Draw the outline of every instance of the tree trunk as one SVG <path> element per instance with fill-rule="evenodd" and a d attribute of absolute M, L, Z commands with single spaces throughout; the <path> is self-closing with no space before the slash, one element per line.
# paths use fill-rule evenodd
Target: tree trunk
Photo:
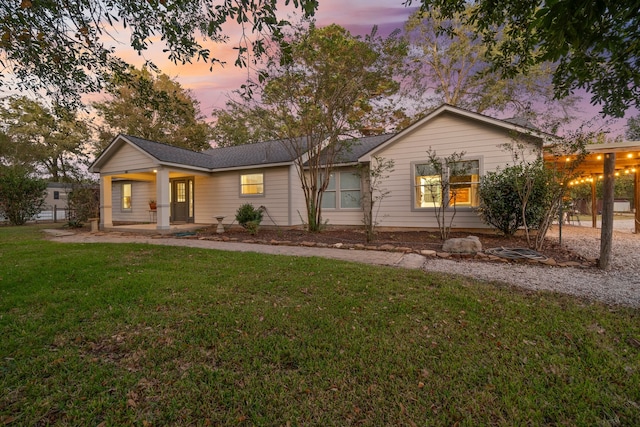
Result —
<path fill-rule="evenodd" d="M 611 270 L 610 261 L 612 248 L 613 232 L 613 215 L 615 171 L 615 153 L 606 153 L 604 161 L 603 203 L 602 210 L 602 220 L 601 235 L 600 256 L 598 266 L 601 270 Z"/>

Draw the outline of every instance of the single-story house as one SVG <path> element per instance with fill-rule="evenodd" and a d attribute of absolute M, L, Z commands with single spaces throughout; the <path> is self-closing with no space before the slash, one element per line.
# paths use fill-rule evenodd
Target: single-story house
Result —
<path fill-rule="evenodd" d="M 248 202 L 265 209 L 263 225 L 284 226 L 301 226 L 306 218 L 305 203 L 294 159 L 281 140 L 232 147 L 214 148 L 201 153 L 125 135 L 118 135 L 90 167 L 90 171 L 100 174 L 100 227 L 107 230 L 117 223 L 155 223 L 157 231 L 170 230 L 172 224 L 188 223 L 201 224 L 216 224 L 216 217 L 224 217 L 224 224 L 231 224 L 240 205 Z M 378 157 L 394 161 L 394 168 L 379 186 L 390 193 L 380 204 L 377 220 L 380 227 L 437 228 L 434 205 L 447 198 L 431 192 L 434 175 L 428 166 L 428 149 L 441 158 L 462 152 L 468 174 L 457 179 L 456 216 L 451 227 L 469 229 L 486 228 L 476 213 L 478 184 L 481 176 L 513 162 L 513 153 L 504 147 L 517 139 L 525 146 L 524 155 L 532 159 L 541 155 L 541 148 L 548 135 L 529 128 L 525 124 L 493 118 L 448 105 L 444 105 L 399 133 L 365 137 L 353 141 L 352 148 L 334 170 L 331 183 L 323 198 L 323 218 L 329 225 L 360 226 L 363 220 L 362 194 L 364 182 L 355 172 L 358 165 L 367 166 Z M 157 209 L 149 209 L 150 200 L 156 201 Z"/>

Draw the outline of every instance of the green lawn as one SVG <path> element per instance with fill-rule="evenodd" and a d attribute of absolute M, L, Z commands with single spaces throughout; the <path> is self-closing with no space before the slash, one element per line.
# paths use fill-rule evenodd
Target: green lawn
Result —
<path fill-rule="evenodd" d="M 421 272 L 324 260 L 130 244 L 60 244 L 44 240 L 38 227 L 0 227 L 0 425 L 156 425 L 583 425 L 640 425 L 640 310 L 607 306 L 549 293 L 532 293 L 466 279 Z"/>

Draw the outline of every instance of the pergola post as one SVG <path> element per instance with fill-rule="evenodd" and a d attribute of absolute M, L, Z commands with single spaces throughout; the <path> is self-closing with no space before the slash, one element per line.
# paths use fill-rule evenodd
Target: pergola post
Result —
<path fill-rule="evenodd" d="M 592 224 L 592 228 L 597 228 L 597 202 L 596 193 L 597 177 L 591 181 L 591 198 Z"/>
<path fill-rule="evenodd" d="M 602 217 L 600 255 L 598 267 L 604 270 L 611 270 L 610 261 L 612 248 L 613 232 L 613 215 L 614 199 L 615 167 L 616 156 L 615 153 L 606 153 L 604 156 L 604 170 Z"/>

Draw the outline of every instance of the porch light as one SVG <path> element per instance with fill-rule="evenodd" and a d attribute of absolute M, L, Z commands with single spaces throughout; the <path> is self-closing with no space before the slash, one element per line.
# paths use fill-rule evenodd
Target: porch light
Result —
<path fill-rule="evenodd" d="M 597 160 L 601 160 L 602 159 L 602 155 L 597 155 L 596 159 L 597 157 Z"/>
<path fill-rule="evenodd" d="M 157 170 L 155 169 L 153 169 L 153 173 L 157 173 Z"/>
<path fill-rule="evenodd" d="M 603 175 L 599 175 L 598 178 L 600 180 L 604 179 L 603 178 Z"/>
<path fill-rule="evenodd" d="M 566 162 L 570 162 L 571 160 L 570 156 L 569 158 L 568 156 L 566 159 Z"/>
<path fill-rule="evenodd" d="M 624 174 L 629 174 L 630 173 L 629 169 L 627 169 L 625 168 L 624 172 L 626 173 Z"/>
<path fill-rule="evenodd" d="M 620 174 L 619 172 L 615 172 L 615 175 L 616 177 L 621 175 Z"/>
<path fill-rule="evenodd" d="M 631 170 L 632 173 L 635 173 L 636 172 L 636 168 L 634 166 Z"/>
<path fill-rule="evenodd" d="M 627 154 L 627 158 L 631 159 L 632 157 L 633 159 L 633 155 L 634 154 L 631 153 Z"/>

